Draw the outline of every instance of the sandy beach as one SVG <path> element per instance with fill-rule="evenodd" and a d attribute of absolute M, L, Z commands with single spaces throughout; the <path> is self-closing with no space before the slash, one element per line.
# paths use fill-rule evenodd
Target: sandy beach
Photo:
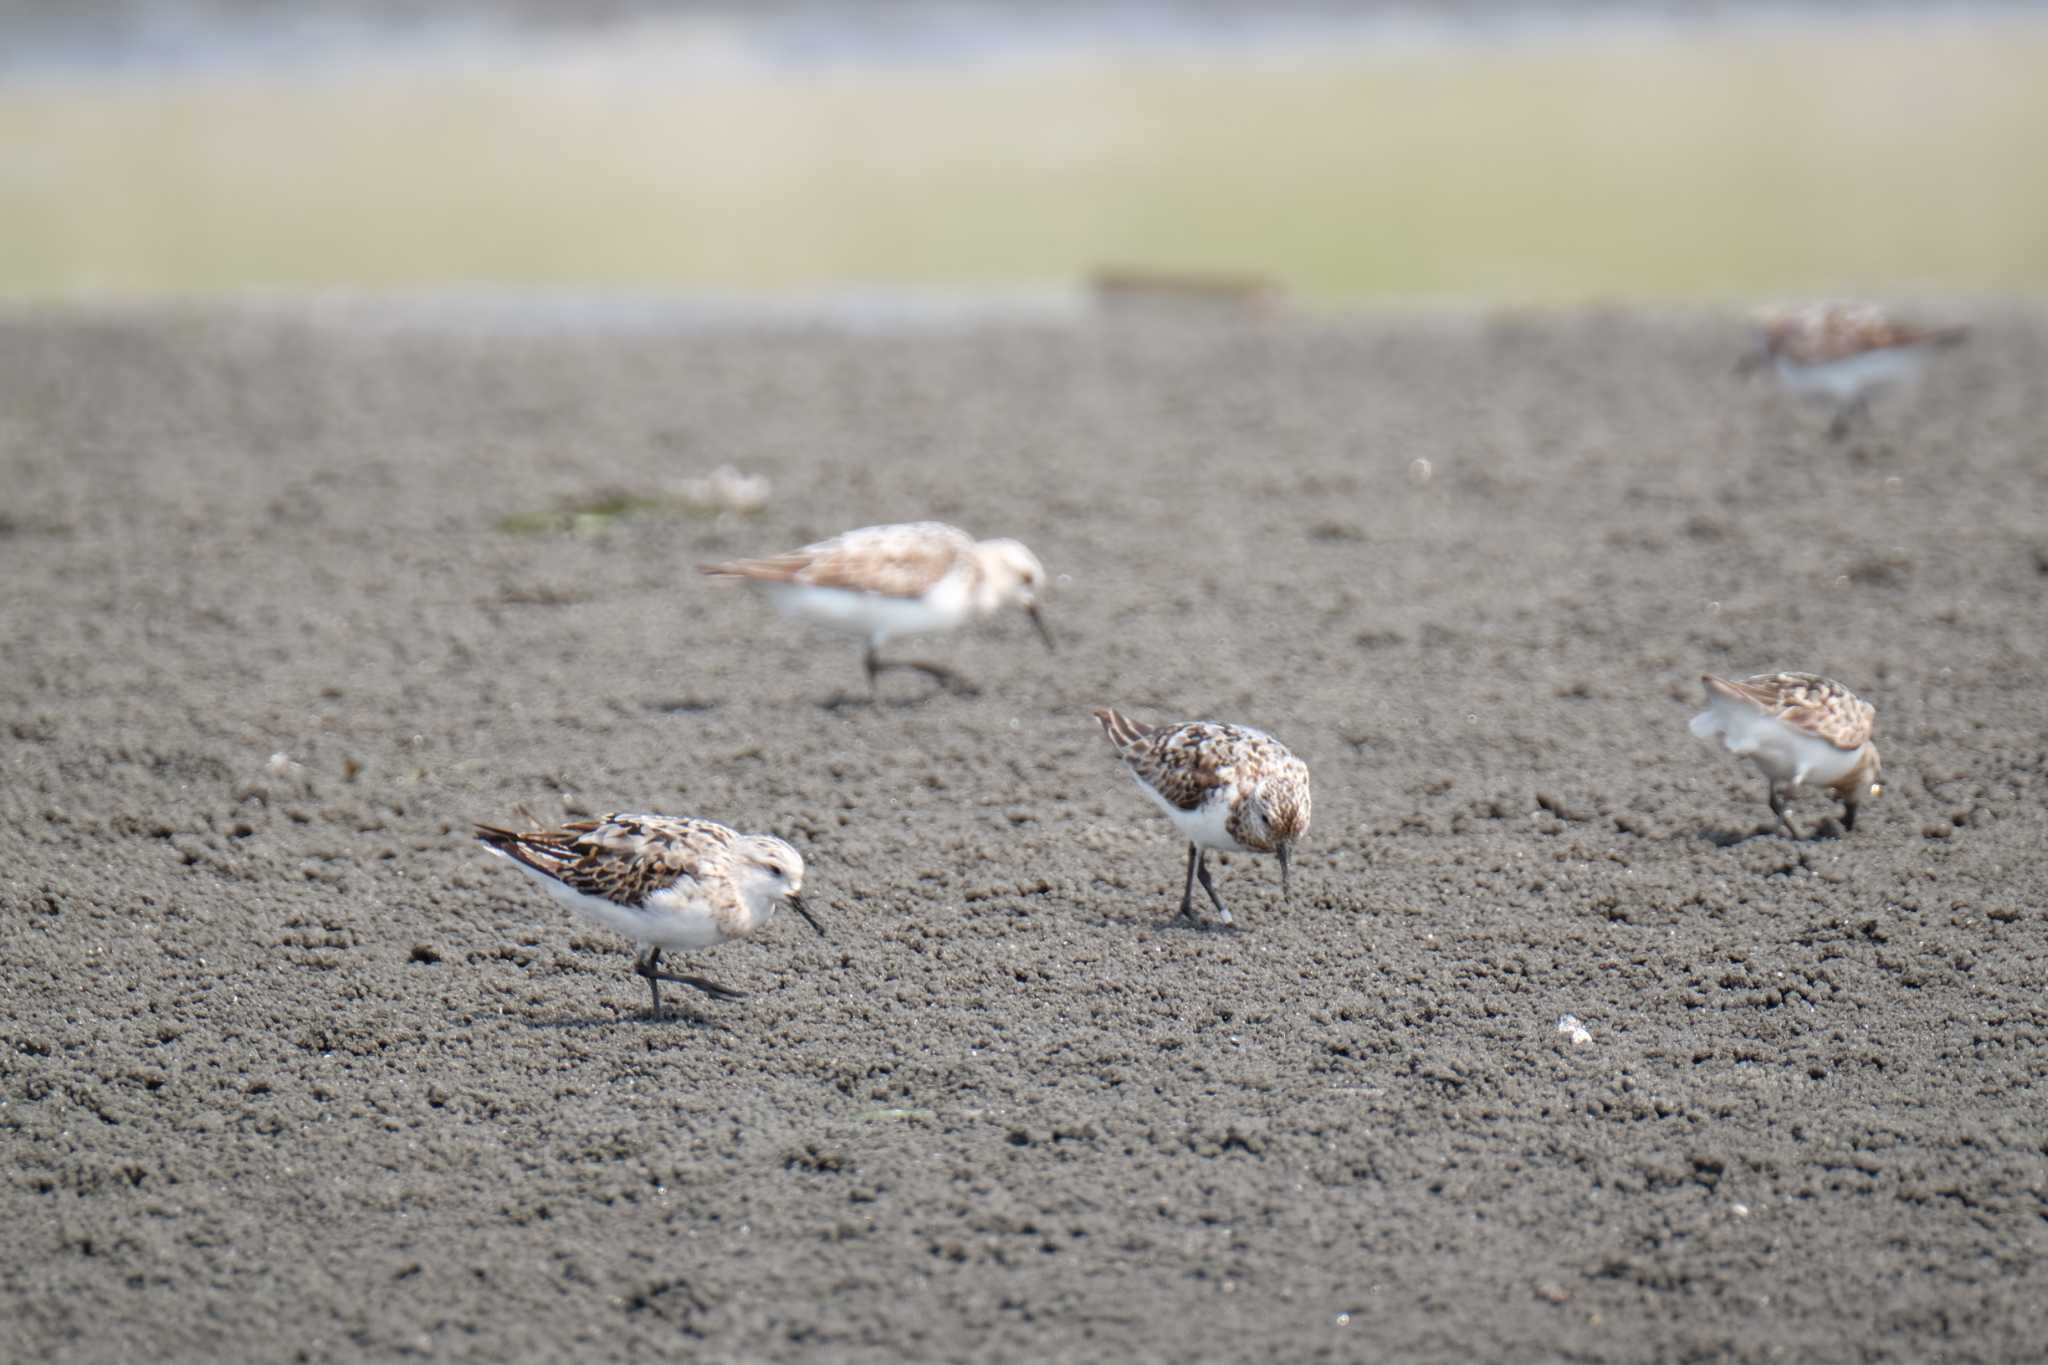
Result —
<path fill-rule="evenodd" d="M 849 317 L 288 304 L 10 314 L 0 320 L 0 1121 L 10 1172 L 0 1187 L 0 1356 L 25 1361 L 707 1359 L 2021 1360 L 2048 1341 L 2048 925 L 2044 607 L 2048 577 L 2048 313 L 1927 306 L 1978 331 L 1838 444 L 1825 413 L 1733 376 L 1743 324 L 1707 314 Z M 580 924 L 466 835 L 524 805 L 546 819 L 624 809 L 708 815 L 797 844 L 826 940 L 791 918 L 689 964 L 751 996 L 654 1023 L 625 943 Z M 1018 615 L 913 647 L 983 684 L 959 698 L 896 676 L 867 704 L 856 643 L 791 625 L 691 566 L 924 516 L 1027 541 L 1054 576 L 1049 654 Z M 1285 903 L 1270 859 L 1217 864 L 1239 933 L 1175 924 L 1185 849 L 1122 772 L 1088 712 L 1106 703 L 1144 720 L 1218 718 L 1271 730 L 1312 766 L 1316 812 Z M 1848 838 L 1775 836 L 1756 772 L 1688 734 L 1699 674 L 1826 672 L 1875 702 L 1888 789 Z M 694 507 L 681 489 L 725 464 L 773 484 L 758 514 Z M 1832 805 L 1808 795 L 1794 817 L 1832 837 Z"/>

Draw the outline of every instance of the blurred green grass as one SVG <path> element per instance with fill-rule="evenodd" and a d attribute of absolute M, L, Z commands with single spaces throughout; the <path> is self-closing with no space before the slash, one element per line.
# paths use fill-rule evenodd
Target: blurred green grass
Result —
<path fill-rule="evenodd" d="M 708 71 L 638 55 L 440 67 L 340 69 L 296 80 L 243 76 L 0 87 L 0 297 L 187 295 L 253 289 L 511 286 L 797 291 L 844 286 L 1071 286 L 1102 265 L 1265 274 L 1308 301 L 1702 299 L 1824 292 L 2041 292 L 2048 274 L 2048 21 L 2015 20 L 1599 34 L 1579 43 L 1493 44 L 1382 56 L 1364 48 L 1251 56 L 1142 56 L 917 68 Z"/>

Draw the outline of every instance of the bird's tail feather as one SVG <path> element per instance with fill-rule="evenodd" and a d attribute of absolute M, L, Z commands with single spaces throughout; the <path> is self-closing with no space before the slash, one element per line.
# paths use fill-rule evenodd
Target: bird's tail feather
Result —
<path fill-rule="evenodd" d="M 1091 714 L 1097 719 L 1112 744 L 1120 750 L 1127 748 L 1151 732 L 1152 728 L 1129 719 L 1111 708 L 1104 707 L 1094 709 Z"/>

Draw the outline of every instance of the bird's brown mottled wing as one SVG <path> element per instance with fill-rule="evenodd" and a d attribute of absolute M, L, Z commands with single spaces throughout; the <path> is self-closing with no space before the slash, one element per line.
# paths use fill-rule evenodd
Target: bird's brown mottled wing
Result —
<path fill-rule="evenodd" d="M 792 582 L 811 561 L 808 552 L 800 550 L 776 556 L 748 559 L 739 559 L 698 566 L 700 572 L 713 577 L 746 579 L 763 582 Z"/>
<path fill-rule="evenodd" d="M 1835 681 L 1816 675 L 1799 673 L 1757 675 L 1728 685 L 1762 710 L 1789 725 L 1815 735 L 1844 750 L 1854 750 L 1869 740 L 1874 730 L 1875 708 Z"/>
<path fill-rule="evenodd" d="M 1798 364 L 1823 364 L 1874 351 L 1898 347 L 1953 344 L 1967 337 L 1966 327 L 1931 327 L 1890 319 L 1871 306 L 1820 305 L 1775 317 L 1767 326 L 1767 344 L 1772 352 Z"/>
<path fill-rule="evenodd" d="M 1815 733 L 1837 747 L 1846 750 L 1854 750 L 1869 740 L 1874 730 L 1875 708 L 1835 684 L 1827 693 L 1806 698 L 1784 717 L 1788 722 Z"/>
<path fill-rule="evenodd" d="M 712 575 L 852 590 L 890 597 L 920 597 L 956 566 L 974 543 L 965 533 L 944 524 L 927 522 L 865 528 L 782 555 L 703 566 L 703 571 Z"/>
<path fill-rule="evenodd" d="M 1178 810 L 1192 810 L 1199 808 L 1217 788 L 1226 784 L 1231 757 L 1231 728 L 1204 722 L 1155 727 L 1122 750 L 1122 756 L 1133 772 Z"/>
<path fill-rule="evenodd" d="M 682 879 L 701 879 L 705 868 L 726 854 L 739 837 L 730 829 L 713 821 L 634 814 L 615 814 L 599 820 L 573 822 L 555 830 L 515 832 L 479 827 L 479 838 L 496 849 L 586 895 L 633 907 Z"/>

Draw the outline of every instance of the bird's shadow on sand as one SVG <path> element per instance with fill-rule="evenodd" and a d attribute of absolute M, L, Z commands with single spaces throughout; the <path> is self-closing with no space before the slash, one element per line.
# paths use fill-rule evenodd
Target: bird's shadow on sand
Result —
<path fill-rule="evenodd" d="M 1745 831 L 1703 829 L 1698 837 L 1720 848 L 1737 847 L 1757 840 L 1777 839 L 1795 847 L 1838 840 L 1847 833 L 1837 820 L 1823 819 L 1808 832 L 1796 838 L 1787 835 L 1779 824 L 1764 825 Z"/>
<path fill-rule="evenodd" d="M 867 709 L 874 710 L 888 709 L 905 710 L 920 708 L 940 698 L 963 695 L 943 686 L 939 686 L 913 695 L 893 696 L 865 693 L 837 692 L 819 702 L 820 709 L 833 712 Z"/>
<path fill-rule="evenodd" d="M 653 1029 L 685 1028 L 706 1031 L 714 1031 L 727 1027 L 724 1021 L 710 1016 L 670 1008 L 658 1019 L 648 1012 L 534 1019 L 527 1021 L 529 1029 L 562 1032 L 589 1030 L 610 1030 L 638 1027 Z"/>
<path fill-rule="evenodd" d="M 1104 913 L 1097 922 L 1104 928 L 1147 930 L 1158 932 L 1174 932 L 1199 937 L 1234 938 L 1242 932 L 1241 926 L 1234 922 L 1227 924 L 1211 917 L 1192 922 L 1177 913 L 1154 915 L 1134 911 L 1129 913 Z"/>
<path fill-rule="evenodd" d="M 971 699 L 981 695 L 981 688 L 975 683 L 940 665 L 908 661 L 882 664 L 877 676 L 865 692 L 838 691 L 820 703 L 822 708 L 831 711 L 859 707 L 886 707 L 900 709 L 919 707 L 941 697 Z M 919 676 L 929 685 L 906 695 L 895 688 L 896 695 L 884 696 L 880 674 L 907 674 Z"/>

